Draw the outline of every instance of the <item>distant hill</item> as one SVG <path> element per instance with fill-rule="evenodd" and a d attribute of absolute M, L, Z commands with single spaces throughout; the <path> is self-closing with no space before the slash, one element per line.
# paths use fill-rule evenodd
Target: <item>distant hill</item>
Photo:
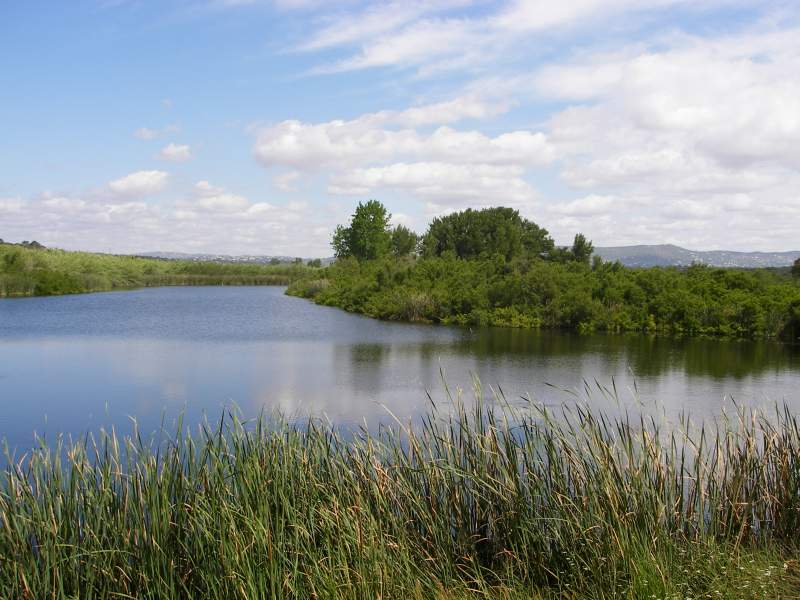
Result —
<path fill-rule="evenodd" d="M 257 264 L 291 263 L 295 261 L 297 257 L 278 255 L 237 255 L 165 252 L 150 252 L 140 253 L 135 256 L 150 258 L 157 258 L 169 260 L 185 260 L 199 262 L 217 262 L 224 263 Z M 328 264 L 334 260 L 331 258 L 321 258 L 322 264 Z M 308 258 L 302 258 L 303 262 L 308 262 Z"/>
<path fill-rule="evenodd" d="M 787 267 L 800 257 L 800 251 L 776 252 L 743 252 L 718 250 L 712 251 L 696 251 L 669 244 L 663 245 L 643 245 L 595 248 L 595 253 L 606 261 L 619 261 L 626 266 L 637 267 L 670 266 L 688 266 L 694 263 L 703 263 L 711 266 L 724 267 L 756 268 L 761 267 Z"/>
<path fill-rule="evenodd" d="M 635 267 L 674 266 L 688 266 L 694 263 L 703 263 L 711 266 L 724 267 L 756 268 L 763 267 L 789 267 L 800 255 L 800 251 L 774 252 L 699 251 L 689 250 L 675 245 L 666 244 L 662 245 L 642 245 L 595 248 L 595 254 L 600 256 L 605 261 L 619 261 L 626 266 Z M 149 252 L 136 255 L 144 257 L 205 262 L 240 263 L 249 264 L 292 263 L 296 258 L 291 256 L 202 254 L 167 252 Z M 323 265 L 330 264 L 334 259 L 330 257 L 321 259 Z M 303 258 L 303 262 L 307 262 L 308 258 Z"/>

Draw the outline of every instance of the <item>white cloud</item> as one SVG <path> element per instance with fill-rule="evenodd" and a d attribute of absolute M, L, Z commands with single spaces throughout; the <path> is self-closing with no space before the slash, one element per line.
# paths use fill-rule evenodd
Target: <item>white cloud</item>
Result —
<path fill-rule="evenodd" d="M 162 148 L 156 156 L 157 159 L 178 162 L 186 161 L 192 158 L 191 150 L 189 145 L 180 145 L 173 143 L 169 143 L 168 145 Z"/>
<path fill-rule="evenodd" d="M 346 167 L 408 158 L 462 164 L 501 164 L 544 165 L 552 162 L 556 154 L 543 132 L 514 131 L 491 138 L 477 131 L 463 131 L 441 126 L 429 134 L 413 129 L 391 129 L 377 126 L 371 114 L 352 121 L 334 121 L 317 124 L 288 121 L 262 130 L 258 135 L 254 149 L 255 156 L 266 166 L 280 165 L 303 170 L 310 170 L 325 167 Z"/>
<path fill-rule="evenodd" d="M 467 3 L 462 0 L 449 1 L 423 1 L 407 0 L 402 2 L 391 2 L 367 6 L 361 13 L 344 15 L 327 19 L 326 25 L 321 29 L 313 33 L 309 38 L 299 45 L 297 49 L 303 51 L 319 50 L 344 45 L 348 45 L 391 32 L 397 28 L 431 13 L 439 12 Z"/>
<path fill-rule="evenodd" d="M 139 196 L 156 193 L 164 189 L 169 178 L 169 174 L 163 171 L 155 170 L 146 170 L 144 171 L 137 171 L 108 183 L 108 188 L 113 194 L 123 196 Z"/>
<path fill-rule="evenodd" d="M 179 126 L 171 124 L 159 129 L 144 127 L 137 129 L 134 133 L 135 137 L 142 140 L 153 140 L 179 131 Z"/>
<path fill-rule="evenodd" d="M 242 196 L 203 181 L 190 188 L 184 198 L 175 200 L 167 198 L 157 203 L 133 200 L 123 201 L 91 193 L 84 197 L 65 194 L 43 194 L 29 199 L 5 198 L 0 199 L 4 238 L 11 240 L 35 239 L 49 246 L 86 250 L 134 253 L 151 250 L 214 252 L 237 254 L 286 254 L 311 257 L 329 255 L 329 234 L 338 220 L 337 216 L 315 209 L 305 202 L 297 201 L 280 205 L 263 201 L 253 202 Z M 301 225 L 305 231 L 318 232 L 312 236 L 296 234 Z"/>
<path fill-rule="evenodd" d="M 600 17 L 607 18 L 624 13 L 643 13 L 679 5 L 708 5 L 714 3 L 701 0 L 648 0 L 644 3 L 640 0 L 573 0 L 558 2 L 546 0 L 516 0 L 490 18 L 491 27 L 507 31 L 533 32 L 576 25 L 591 19 L 593 23 Z"/>
<path fill-rule="evenodd" d="M 606 212 L 598 213 L 580 199 L 549 207 L 558 231 L 579 227 L 603 243 L 619 243 L 625 235 L 632 242 L 671 242 L 700 248 L 717 247 L 786 249 L 798 245 L 789 231 L 800 228 L 800 156 L 794 149 L 800 146 L 800 80 L 787 74 L 800 72 L 800 29 L 768 30 L 707 39 L 679 36 L 658 48 L 632 48 L 613 54 L 588 54 L 568 64 L 548 66 L 535 76 L 537 94 L 577 103 L 552 115 L 547 138 L 563 161 L 560 171 L 562 179 L 569 187 L 590 190 L 608 199 Z"/>
<path fill-rule="evenodd" d="M 448 20 L 436 19 L 412 24 L 402 31 L 387 37 L 373 39 L 363 45 L 359 53 L 336 63 L 317 68 L 318 73 L 331 73 L 377 67 L 400 66 L 413 66 L 429 62 L 432 57 L 457 54 L 467 51 L 480 38 L 480 31 L 476 30 L 469 21 L 461 20 Z"/>
<path fill-rule="evenodd" d="M 531 53 L 531 35 L 554 37 L 574 32 L 581 27 L 596 27 L 597 23 L 613 23 L 618 26 L 627 19 L 641 18 L 671 10 L 701 11 L 731 4 L 754 4 L 756 0 L 653 0 L 645 3 L 640 0 L 571 0 L 563 2 L 544 0 L 515 0 L 487 5 L 486 9 L 466 15 L 453 10 L 476 2 L 453 0 L 444 2 L 392 2 L 375 5 L 359 12 L 336 16 L 298 45 L 298 49 L 308 51 L 357 46 L 357 51 L 336 62 L 324 64 L 313 70 L 317 73 L 329 73 L 379 67 L 414 67 L 422 76 L 430 76 L 444 70 L 474 70 L 508 53 L 509 49 L 521 49 Z"/>
<path fill-rule="evenodd" d="M 280 190 L 286 192 L 296 192 L 295 182 L 301 177 L 301 173 L 297 171 L 288 171 L 274 176 L 272 181 L 275 187 Z"/>
<path fill-rule="evenodd" d="M 17 198 L 0 198 L 0 213 L 8 213 L 17 212 L 21 210 L 23 206 L 21 199 Z"/>
<path fill-rule="evenodd" d="M 46 208 L 58 211 L 64 211 L 73 212 L 82 209 L 86 206 L 86 202 L 82 199 L 63 196 L 46 196 L 42 203 Z"/>
<path fill-rule="evenodd" d="M 532 205 L 537 195 L 530 185 L 522 179 L 523 169 L 517 166 L 473 165 L 460 165 L 437 162 L 420 162 L 416 163 L 397 163 L 385 166 L 351 170 L 332 177 L 328 191 L 333 194 L 362 196 L 378 189 L 402 190 L 440 206 L 459 208 L 466 206 L 485 206 L 501 204 L 518 207 Z"/>
<path fill-rule="evenodd" d="M 219 187 L 211 185 L 207 180 L 201 180 L 196 183 L 194 187 L 196 194 L 200 196 L 207 197 L 223 194 L 225 192 L 224 188 Z"/>
<path fill-rule="evenodd" d="M 246 198 L 233 194 L 226 194 L 204 197 L 197 201 L 196 206 L 211 211 L 227 212 L 231 213 L 240 212 L 249 208 L 250 204 Z"/>
<path fill-rule="evenodd" d="M 194 187 L 194 192 L 197 198 L 184 203 L 182 206 L 191 210 L 195 210 L 199 209 L 212 212 L 237 213 L 247 210 L 251 205 L 250 201 L 242 196 L 230 193 L 223 188 L 211 185 L 208 181 L 203 180 L 196 183 Z"/>

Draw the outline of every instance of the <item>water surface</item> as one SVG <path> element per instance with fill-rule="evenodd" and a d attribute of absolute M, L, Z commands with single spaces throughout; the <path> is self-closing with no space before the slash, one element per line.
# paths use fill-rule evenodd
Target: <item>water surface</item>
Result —
<path fill-rule="evenodd" d="M 545 403 L 558 403 L 568 395 L 551 386 L 579 390 L 585 381 L 615 387 L 626 402 L 634 397 L 634 383 L 641 401 L 663 407 L 673 417 L 683 411 L 702 416 L 718 414 L 731 406 L 731 396 L 743 404 L 787 403 L 800 409 L 800 348 L 775 343 L 656 338 L 639 335 L 581 335 L 544 331 L 460 328 L 380 322 L 287 296 L 277 287 L 177 287 L 72 296 L 0 300 L 0 435 L 18 449 L 30 446 L 34 432 L 40 435 L 77 434 L 112 426 L 128 433 L 132 416 L 149 431 L 183 411 L 189 422 L 218 417 L 222 409 L 235 405 L 246 417 L 277 408 L 287 414 L 325 415 L 335 423 L 349 426 L 366 421 L 370 427 L 392 413 L 405 420 L 426 409 L 428 390 L 437 402 L 444 400 L 441 371 L 452 388 L 469 388 L 472 375 L 477 375 L 486 386 L 500 386 L 508 398 L 526 396 Z"/>

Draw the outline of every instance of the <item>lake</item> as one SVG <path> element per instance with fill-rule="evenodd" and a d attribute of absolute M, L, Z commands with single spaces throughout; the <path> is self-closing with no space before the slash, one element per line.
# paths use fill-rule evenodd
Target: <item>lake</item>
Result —
<path fill-rule="evenodd" d="M 187 423 L 199 423 L 204 414 L 214 421 L 224 409 L 235 406 L 246 418 L 275 408 L 290 416 L 325 415 L 336 424 L 373 426 L 393 414 L 405 420 L 420 415 L 428 406 L 427 390 L 438 403 L 446 398 L 441 372 L 451 388 L 469 389 L 473 373 L 486 386 L 500 386 L 507 398 L 529 397 L 553 405 L 572 398 L 565 389 L 582 390 L 584 382 L 616 387 L 624 405 L 635 402 L 634 385 L 640 401 L 674 419 L 684 410 L 701 417 L 732 409 L 731 397 L 741 404 L 764 405 L 786 402 L 795 409 L 800 408 L 800 348 L 776 343 L 659 338 L 640 335 L 587 335 L 491 328 L 477 329 L 380 322 L 284 295 L 280 287 L 174 287 L 70 296 L 0 300 L 0 433 L 17 451 L 31 446 L 34 432 L 49 439 L 59 434 L 75 435 L 113 426 L 127 434 L 134 416 L 143 430 L 153 430 L 184 412 Z M 615 405 L 595 392 L 593 401 L 605 408 Z"/>

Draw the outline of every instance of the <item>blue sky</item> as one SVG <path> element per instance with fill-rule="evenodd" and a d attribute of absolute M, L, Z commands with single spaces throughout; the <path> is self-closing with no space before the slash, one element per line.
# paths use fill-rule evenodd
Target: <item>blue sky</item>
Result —
<path fill-rule="evenodd" d="M 797 2 L 733 0 L 510 0 L 503 2 L 461 0 L 386 2 L 295 0 L 83 0 L 72 2 L 4 2 L 0 13 L 0 237 L 13 241 L 32 239 L 63 248 L 123 252 L 156 250 L 325 256 L 333 226 L 346 220 L 359 200 L 376 197 L 389 206 L 395 221 L 423 231 L 432 217 L 468 207 L 510 205 L 548 229 L 561 244 L 581 230 L 598 245 L 671 242 L 698 249 L 796 250 L 800 220 L 800 13 Z"/>

